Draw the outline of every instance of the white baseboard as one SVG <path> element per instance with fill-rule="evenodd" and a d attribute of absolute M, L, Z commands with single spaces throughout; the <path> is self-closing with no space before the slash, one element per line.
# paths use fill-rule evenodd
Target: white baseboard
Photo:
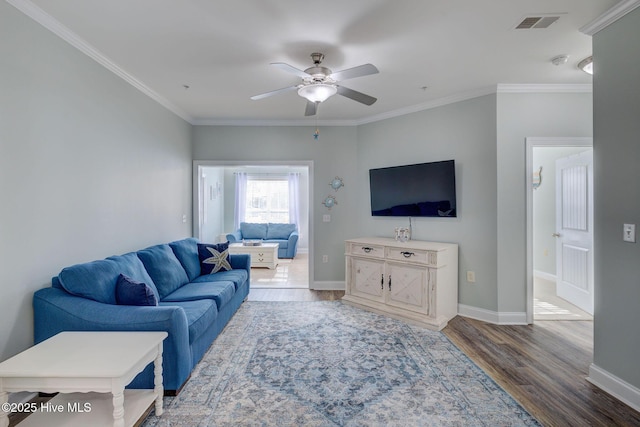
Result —
<path fill-rule="evenodd" d="M 462 304 L 458 304 L 458 314 L 461 316 L 483 321 L 489 323 L 504 325 L 527 325 L 526 312 L 497 312 Z"/>
<path fill-rule="evenodd" d="M 640 389 L 630 384 L 592 363 L 589 368 L 589 375 L 587 378 L 588 381 L 634 409 L 640 412 Z"/>
<path fill-rule="evenodd" d="M 556 282 L 557 278 L 557 276 L 553 274 L 537 270 L 533 270 L 535 271 L 533 273 L 535 278 L 538 278 L 546 280 L 553 282 Z"/>
<path fill-rule="evenodd" d="M 310 289 L 315 290 L 338 290 L 345 291 L 345 281 L 314 281 L 310 288 Z"/>

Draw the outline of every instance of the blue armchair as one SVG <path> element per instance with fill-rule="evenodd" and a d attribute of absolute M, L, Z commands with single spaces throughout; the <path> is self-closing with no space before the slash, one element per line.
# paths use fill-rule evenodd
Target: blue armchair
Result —
<path fill-rule="evenodd" d="M 268 223 L 252 223 L 242 222 L 239 229 L 232 233 L 227 234 L 227 240 L 231 243 L 241 242 L 245 239 L 250 240 L 261 240 L 266 243 L 278 243 L 278 258 L 294 258 L 297 252 L 297 247 L 299 236 L 296 224 Z"/>

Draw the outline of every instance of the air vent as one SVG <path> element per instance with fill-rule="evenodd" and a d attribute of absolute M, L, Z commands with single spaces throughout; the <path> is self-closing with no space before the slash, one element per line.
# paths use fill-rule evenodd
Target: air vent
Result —
<path fill-rule="evenodd" d="M 535 16 L 531 17 L 526 17 L 517 25 L 516 25 L 515 29 L 541 29 L 548 28 L 552 24 L 558 20 L 561 16 Z"/>

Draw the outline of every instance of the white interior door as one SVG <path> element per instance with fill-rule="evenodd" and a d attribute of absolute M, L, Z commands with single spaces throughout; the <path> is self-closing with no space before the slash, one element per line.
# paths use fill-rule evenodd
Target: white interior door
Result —
<path fill-rule="evenodd" d="M 594 288 L 593 281 L 593 149 L 582 153 L 556 160 L 556 234 L 556 251 L 557 295 L 593 315 Z"/>

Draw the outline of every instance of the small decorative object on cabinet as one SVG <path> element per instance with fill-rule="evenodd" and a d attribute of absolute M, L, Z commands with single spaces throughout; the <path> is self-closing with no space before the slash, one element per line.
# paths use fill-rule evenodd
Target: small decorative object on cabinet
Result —
<path fill-rule="evenodd" d="M 400 242 L 390 238 L 374 238 L 353 239 L 345 241 L 346 265 L 346 284 L 345 295 L 342 300 L 351 305 L 396 318 L 434 330 L 441 330 L 457 314 L 458 296 L 458 244 L 415 241 Z"/>

